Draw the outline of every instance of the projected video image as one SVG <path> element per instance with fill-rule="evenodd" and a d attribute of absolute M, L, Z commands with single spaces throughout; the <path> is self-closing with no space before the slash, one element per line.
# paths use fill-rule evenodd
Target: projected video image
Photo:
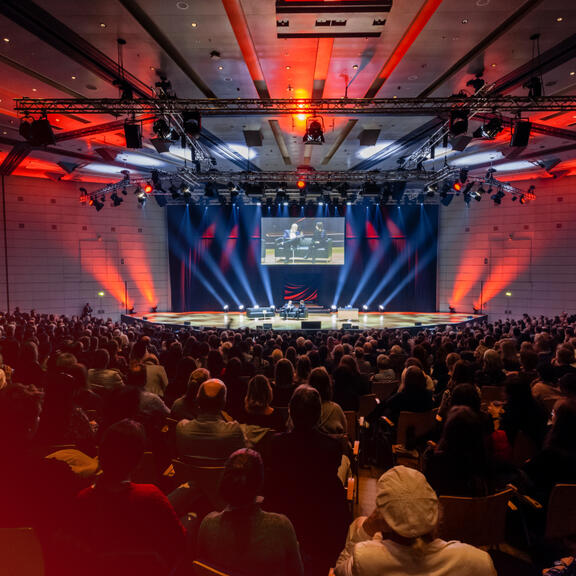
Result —
<path fill-rule="evenodd" d="M 261 223 L 262 244 L 261 251 L 261 264 L 266 265 L 343 265 L 345 261 L 344 247 L 345 229 L 345 218 L 294 218 L 278 217 L 276 218 L 262 218 Z"/>

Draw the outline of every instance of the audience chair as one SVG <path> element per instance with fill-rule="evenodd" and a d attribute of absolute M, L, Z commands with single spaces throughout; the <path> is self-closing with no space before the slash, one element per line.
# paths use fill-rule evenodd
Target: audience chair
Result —
<path fill-rule="evenodd" d="M 576 537 L 576 484 L 557 484 L 553 489 L 549 499 L 547 513 L 545 533 L 545 540 L 567 539 Z"/>
<path fill-rule="evenodd" d="M 359 403 L 358 416 L 366 418 L 375 409 L 379 402 L 376 394 L 367 394 L 359 397 Z"/>
<path fill-rule="evenodd" d="M 428 437 L 433 431 L 436 425 L 436 419 L 437 409 L 425 412 L 401 412 L 398 419 L 396 437 L 396 443 L 392 447 L 392 453 L 394 465 L 404 465 L 422 470 L 422 450 Z"/>
<path fill-rule="evenodd" d="M 0 574 L 8 576 L 43 576 L 45 572 L 43 555 L 41 546 L 33 528 L 25 527 L 17 528 L 0 528 Z"/>
<path fill-rule="evenodd" d="M 347 435 L 349 440 L 352 444 L 356 441 L 357 437 L 357 412 L 353 411 L 343 411 L 346 417 L 347 425 Z"/>
<path fill-rule="evenodd" d="M 376 395 L 380 402 L 385 402 L 397 389 L 399 385 L 399 381 L 372 381 L 371 385 L 371 389 L 372 393 Z"/>
<path fill-rule="evenodd" d="M 510 499 L 514 491 L 510 487 L 501 492 L 484 497 L 468 497 L 440 496 L 439 537 L 445 540 L 458 540 L 476 546 L 482 546 L 497 547 L 505 541 L 506 516 Z"/>
<path fill-rule="evenodd" d="M 204 562 L 198 560 L 194 560 L 192 564 L 193 568 L 193 576 L 249 576 L 247 575 L 242 575 L 237 572 L 232 573 L 230 572 L 224 572 Z"/>

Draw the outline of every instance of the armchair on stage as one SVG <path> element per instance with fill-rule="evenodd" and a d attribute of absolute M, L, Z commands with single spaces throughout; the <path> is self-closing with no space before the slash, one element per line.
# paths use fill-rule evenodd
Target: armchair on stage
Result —
<path fill-rule="evenodd" d="M 312 238 L 296 238 L 292 239 L 276 238 L 275 243 L 274 257 L 276 261 L 281 260 L 288 262 L 292 262 L 299 261 L 300 263 L 313 262 L 317 260 L 325 260 L 330 261 L 332 258 L 332 238 L 326 238 L 320 241 L 316 241 Z"/>
<path fill-rule="evenodd" d="M 302 301 L 298 304 L 293 304 L 291 300 L 281 307 L 278 311 L 280 317 L 284 320 L 288 318 L 299 319 L 304 319 L 308 318 L 308 310 L 304 302 Z"/>

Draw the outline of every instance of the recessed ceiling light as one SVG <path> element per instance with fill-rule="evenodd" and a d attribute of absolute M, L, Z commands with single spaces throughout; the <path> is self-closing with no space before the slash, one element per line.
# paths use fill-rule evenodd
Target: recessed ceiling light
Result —
<path fill-rule="evenodd" d="M 492 63 L 491 66 L 492 67 L 496 67 L 496 63 Z"/>
<path fill-rule="evenodd" d="M 288 65 L 286 66 L 285 67 L 286 70 L 290 70 L 291 68 L 292 67 Z"/>
<path fill-rule="evenodd" d="M 154 66 L 150 66 L 149 68 L 151 71 L 155 71 L 155 67 Z"/>
<path fill-rule="evenodd" d="M 461 23 L 464 24 L 468 24 L 469 20 L 467 18 L 463 18 L 465 19 L 462 19 Z"/>
<path fill-rule="evenodd" d="M 36 88 L 32 88 L 33 93 L 34 92 L 37 92 L 37 89 Z"/>
<path fill-rule="evenodd" d="M 72 81 L 73 80 L 76 80 L 77 77 L 75 76 L 71 76 Z"/>
<path fill-rule="evenodd" d="M 224 81 L 229 82 L 233 81 L 232 80 L 232 78 L 228 77 L 226 77 L 225 76 Z"/>
<path fill-rule="evenodd" d="M 103 22 L 102 22 L 98 25 L 102 28 L 106 28 L 107 26 L 107 24 Z"/>
<path fill-rule="evenodd" d="M 219 65 L 221 66 L 218 66 L 218 70 L 223 70 L 223 66 Z"/>
<path fill-rule="evenodd" d="M 60 120 L 61 119 L 57 118 L 56 117 L 55 122 L 60 122 Z"/>
<path fill-rule="evenodd" d="M 197 26 L 197 22 L 192 22 L 191 25 L 191 27 L 196 28 Z"/>
<path fill-rule="evenodd" d="M 187 2 L 183 1 L 178 1 L 177 3 L 176 1 L 176 6 L 178 9 L 185 10 L 189 8 L 189 4 Z"/>
<path fill-rule="evenodd" d="M 562 22 L 563 21 L 563 17 L 559 17 L 555 20 L 558 22 Z"/>
<path fill-rule="evenodd" d="M 490 0 L 477 0 L 476 3 L 476 5 L 480 7 L 484 7 L 490 4 Z"/>
<path fill-rule="evenodd" d="M 416 74 L 408 76 L 408 80 L 412 80 L 410 81 L 417 80 L 419 78 L 418 75 L 414 75 Z"/>
<path fill-rule="evenodd" d="M 11 40 L 7 37 L 4 37 L 3 40 L 5 43 L 9 43 L 10 41 Z"/>
<path fill-rule="evenodd" d="M 356 64 L 351 67 L 355 70 L 356 70 L 360 67 Z"/>
<path fill-rule="evenodd" d="M 576 73 L 576 72 L 572 71 L 570 73 L 571 76 L 574 76 Z"/>

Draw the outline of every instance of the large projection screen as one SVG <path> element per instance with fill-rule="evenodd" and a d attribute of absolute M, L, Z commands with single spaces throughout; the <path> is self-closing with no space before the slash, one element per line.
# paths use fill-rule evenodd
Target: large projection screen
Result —
<path fill-rule="evenodd" d="M 345 217 L 317 218 L 263 217 L 261 221 L 261 236 L 262 240 L 261 255 L 261 264 L 291 266 L 298 265 L 343 265 L 345 261 Z"/>

